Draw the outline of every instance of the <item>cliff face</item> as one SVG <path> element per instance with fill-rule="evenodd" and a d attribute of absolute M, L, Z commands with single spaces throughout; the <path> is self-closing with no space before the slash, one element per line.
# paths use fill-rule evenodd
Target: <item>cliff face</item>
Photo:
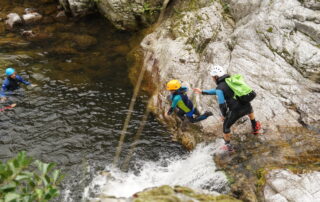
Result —
<path fill-rule="evenodd" d="M 98 9 L 102 15 L 104 15 L 113 25 L 119 29 L 126 30 L 135 30 L 148 25 L 155 22 L 159 15 L 163 4 L 164 0 L 121 0 L 123 1 L 115 0 L 59 0 L 60 4 L 68 11 L 72 13 L 72 15 L 77 16 L 81 16 L 86 15 Z"/>
<path fill-rule="evenodd" d="M 157 87 L 157 91 L 153 95 L 153 104 L 160 119 L 165 121 L 170 125 L 174 120 L 168 120 L 163 116 L 169 105 L 165 100 L 168 93 L 165 89 L 165 83 L 172 79 L 180 79 L 184 85 L 190 88 L 197 87 L 204 89 L 215 88 L 214 84 L 208 73 L 208 64 L 216 64 L 224 66 L 230 74 L 240 73 L 245 76 L 246 80 L 255 90 L 258 94 L 257 98 L 252 102 L 257 118 L 262 121 L 266 127 L 274 129 L 278 126 L 297 126 L 306 125 L 312 127 L 319 127 L 320 119 L 319 94 L 320 58 L 319 36 L 320 28 L 318 1 L 306 1 L 302 3 L 296 0 L 282 1 L 278 0 L 270 1 L 265 0 L 247 1 L 240 1 L 200 1 L 176 2 L 173 8 L 174 12 L 152 33 L 145 37 L 141 44 L 145 56 L 157 61 L 157 65 L 146 59 L 144 63 L 149 71 L 149 78 Z M 214 117 L 200 123 L 200 127 L 204 132 L 212 133 L 220 126 L 218 105 L 214 96 L 196 96 L 189 91 L 190 98 L 195 101 L 200 111 L 208 109 L 214 112 Z M 235 131 L 249 130 L 249 125 L 239 124 Z M 198 139 L 199 134 L 193 132 L 194 142 Z M 181 132 L 186 135 L 189 132 Z"/>

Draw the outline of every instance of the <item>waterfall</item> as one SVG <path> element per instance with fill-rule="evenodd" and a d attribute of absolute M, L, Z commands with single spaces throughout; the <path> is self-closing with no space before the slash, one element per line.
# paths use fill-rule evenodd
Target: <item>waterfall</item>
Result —
<path fill-rule="evenodd" d="M 120 169 L 107 166 L 104 173 L 96 175 L 90 184 L 85 189 L 83 198 L 90 199 L 89 196 L 96 195 L 103 195 L 119 197 L 130 197 L 134 194 L 147 188 L 155 187 L 163 185 L 168 185 L 172 186 L 177 185 L 189 187 L 197 191 L 213 194 L 223 193 L 228 191 L 227 180 L 226 176 L 222 171 L 218 171 L 213 160 L 213 155 L 221 150 L 219 148 L 223 145 L 222 139 L 209 144 L 200 144 L 190 153 L 184 156 L 163 156 L 158 162 L 136 162 L 141 165 L 138 172 L 136 171 L 122 172 Z"/>

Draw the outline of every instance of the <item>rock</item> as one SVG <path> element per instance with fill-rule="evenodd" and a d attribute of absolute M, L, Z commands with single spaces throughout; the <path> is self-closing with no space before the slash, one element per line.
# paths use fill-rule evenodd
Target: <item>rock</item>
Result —
<path fill-rule="evenodd" d="M 96 4 L 101 14 L 105 16 L 112 24 L 119 29 L 126 30 L 137 30 L 142 26 L 147 26 L 155 22 L 158 19 L 163 3 L 168 0 L 146 0 L 142 1 L 138 0 L 124 0 L 120 1 L 116 0 L 101 0 L 97 1 L 87 0 L 59 0 L 60 3 L 67 12 L 71 12 L 73 16 L 83 16 L 88 14 L 94 11 Z"/>
<path fill-rule="evenodd" d="M 42 17 L 42 15 L 36 12 L 31 12 L 29 13 L 28 13 L 22 16 L 23 19 L 26 24 L 30 24 L 39 23 L 41 21 Z"/>
<path fill-rule="evenodd" d="M 68 19 L 66 14 L 65 11 L 59 11 L 55 17 L 56 20 L 60 22 L 63 22 L 67 20 Z"/>
<path fill-rule="evenodd" d="M 216 87 L 208 72 L 209 63 L 223 65 L 230 74 L 240 73 L 244 76 L 247 82 L 258 94 L 257 98 L 252 102 L 256 117 L 267 127 L 276 130 L 276 126 L 301 126 L 301 123 L 320 128 L 320 108 L 318 102 L 320 98 L 320 85 L 309 79 L 314 77 L 319 78 L 320 68 L 320 51 L 317 40 L 319 29 L 317 22 L 319 15 L 316 11 L 305 8 L 297 0 L 290 0 L 285 2 L 277 0 L 269 2 L 263 1 L 228 1 L 231 13 L 237 13 L 235 27 L 227 20 L 222 6 L 217 2 L 207 3 L 194 9 L 181 9 L 188 8 L 188 3 L 183 1 L 177 3 L 174 9 L 179 10 L 179 14 L 173 15 L 165 21 L 152 33 L 146 36 L 140 45 L 143 52 L 143 64 L 148 72 L 147 77 L 156 87 L 152 97 L 152 105 L 160 109 L 156 112 L 161 120 L 172 127 L 174 133 L 180 133 L 174 126 L 173 121 L 164 119 L 162 114 L 166 112 L 169 106 L 165 99 L 168 93 L 165 89 L 165 83 L 172 79 L 179 79 L 183 86 L 190 88 L 199 87 L 203 89 L 210 89 Z M 203 134 L 190 129 L 182 133 L 191 133 L 197 142 L 206 138 L 205 134 L 212 136 L 212 133 L 221 134 L 221 130 L 215 133 L 220 126 L 219 117 L 220 112 L 214 96 L 197 96 L 188 91 L 189 97 L 196 102 L 197 107 L 200 111 L 209 110 L 213 112 L 214 116 L 198 124 Z M 248 122 L 238 122 L 234 128 L 236 132 L 250 132 L 250 126 Z M 310 19 L 305 22 L 301 19 Z"/>
<path fill-rule="evenodd" d="M 154 201 L 155 202 L 157 201 L 162 202 L 173 202 L 194 201 L 205 201 L 226 202 L 241 202 L 241 201 L 227 195 L 213 195 L 201 193 L 199 193 L 191 189 L 186 187 L 176 186 L 173 188 L 167 185 L 162 185 L 164 186 L 153 188 L 151 188 L 138 193 L 134 194 L 133 198 L 134 197 L 133 201 L 136 202 Z"/>
<path fill-rule="evenodd" d="M 69 12 L 74 16 L 83 16 L 88 15 L 88 14 L 93 12 L 94 8 L 94 2 L 96 1 L 88 0 L 59 0 L 60 3 L 63 7 L 65 11 Z"/>
<path fill-rule="evenodd" d="M 63 38 L 65 40 L 71 41 L 75 43 L 75 44 L 78 48 L 83 49 L 87 48 L 96 44 L 97 42 L 96 38 L 89 35 L 79 35 L 71 33 L 63 33 L 62 35 L 61 33 L 61 38 Z"/>
<path fill-rule="evenodd" d="M 132 1 L 126 0 L 122 1 L 112 0 L 101 0 L 97 2 L 97 4 L 100 11 L 105 17 L 119 29 L 127 30 L 125 29 L 135 30 L 142 26 L 147 26 L 156 21 L 160 13 L 161 8 L 164 0 L 148 0 L 142 1 L 136 0 Z"/>
<path fill-rule="evenodd" d="M 33 13 L 37 11 L 35 8 L 25 8 L 24 12 L 25 10 L 25 14 L 29 14 Z"/>
<path fill-rule="evenodd" d="M 303 0 L 302 2 L 303 6 L 304 6 L 311 9 L 320 10 L 320 2 L 317 0 Z"/>
<path fill-rule="evenodd" d="M 35 32 L 32 30 L 22 30 L 21 33 L 22 36 L 26 39 L 33 42 L 47 41 L 52 38 L 52 34 L 44 33 L 46 32 L 40 32 L 42 33 Z"/>
<path fill-rule="evenodd" d="M 5 22 L 7 26 L 11 29 L 15 26 L 22 23 L 21 17 L 16 13 L 11 13 L 7 15 L 7 20 Z"/>
<path fill-rule="evenodd" d="M 267 174 L 266 179 L 266 185 L 264 189 L 264 196 L 266 202 L 296 202 L 305 201 L 320 202 L 320 172 L 312 172 L 304 174 L 294 174 L 287 170 L 274 170 Z"/>

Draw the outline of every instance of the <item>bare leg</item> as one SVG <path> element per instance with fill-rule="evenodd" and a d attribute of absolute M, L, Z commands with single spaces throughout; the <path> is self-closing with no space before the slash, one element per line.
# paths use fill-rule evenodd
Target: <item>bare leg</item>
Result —
<path fill-rule="evenodd" d="M 225 142 L 230 142 L 231 138 L 231 133 L 228 133 L 223 135 Z"/>
<path fill-rule="evenodd" d="M 250 120 L 254 120 L 255 118 L 255 117 L 253 112 L 248 115 L 250 119 Z"/>

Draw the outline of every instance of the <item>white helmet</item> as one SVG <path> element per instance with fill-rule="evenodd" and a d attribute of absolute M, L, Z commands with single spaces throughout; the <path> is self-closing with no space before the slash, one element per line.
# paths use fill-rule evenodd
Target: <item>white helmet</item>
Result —
<path fill-rule="evenodd" d="M 210 75 L 212 76 L 216 76 L 220 77 L 226 74 L 226 73 L 223 67 L 218 65 L 211 65 L 210 70 Z"/>

